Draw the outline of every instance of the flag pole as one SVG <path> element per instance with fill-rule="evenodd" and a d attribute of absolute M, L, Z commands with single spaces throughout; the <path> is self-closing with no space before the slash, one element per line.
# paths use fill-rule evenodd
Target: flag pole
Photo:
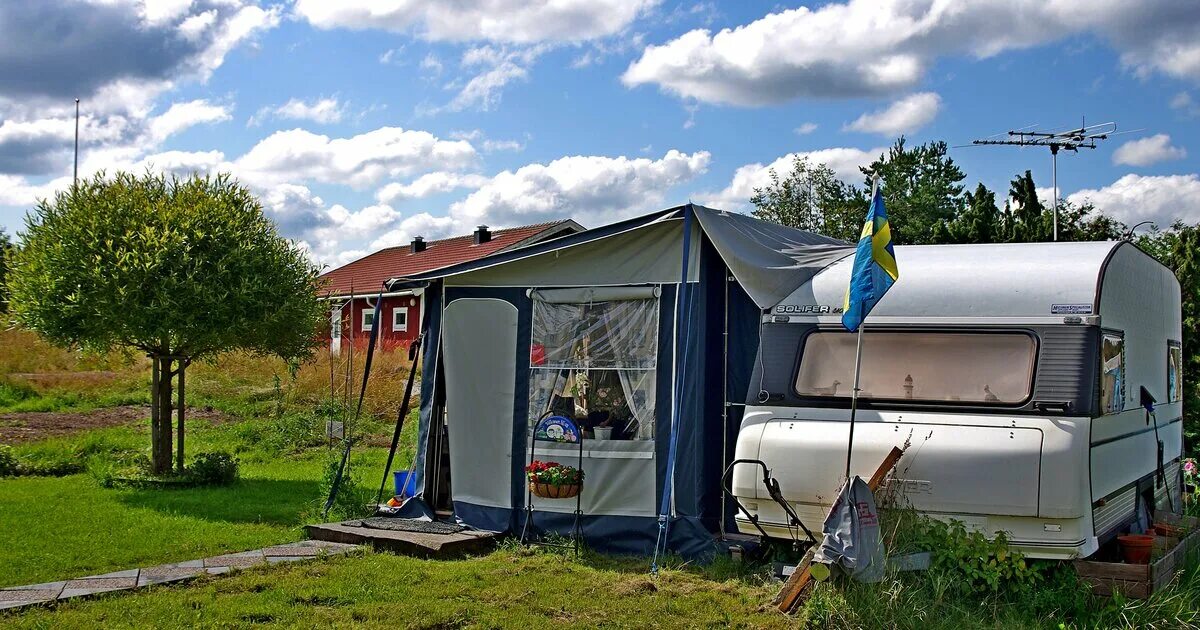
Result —
<path fill-rule="evenodd" d="M 851 473 L 851 465 L 858 396 L 859 396 L 863 337 L 863 333 L 865 326 L 865 315 L 857 330 L 856 356 L 851 400 L 849 433 L 847 451 L 845 476 L 848 483 Z M 877 174 L 872 181 L 871 199 L 873 203 L 880 179 Z"/>
<path fill-rule="evenodd" d="M 848 441 L 846 463 L 845 477 L 850 480 L 851 463 L 857 406 L 860 384 L 860 374 L 862 351 L 864 323 L 859 326 L 857 333 L 857 345 L 850 413 L 849 437 Z"/>

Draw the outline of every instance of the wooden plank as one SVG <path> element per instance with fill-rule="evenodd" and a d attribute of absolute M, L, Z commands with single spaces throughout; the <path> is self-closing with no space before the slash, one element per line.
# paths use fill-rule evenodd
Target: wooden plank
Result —
<path fill-rule="evenodd" d="M 450 558 L 490 550 L 498 535 L 492 532 L 465 531 L 452 534 L 439 534 L 373 529 L 349 526 L 341 522 L 306 525 L 305 529 L 310 539 L 361 545 L 368 544 L 377 550 L 425 558 Z"/>
<path fill-rule="evenodd" d="M 1150 565 L 1142 565 L 1082 560 L 1077 560 L 1073 563 L 1078 575 L 1082 577 L 1089 577 L 1133 581 L 1146 581 L 1150 579 Z"/>
<path fill-rule="evenodd" d="M 1143 599 L 1148 598 L 1152 592 L 1151 584 L 1144 582 L 1133 582 L 1107 578 L 1091 577 L 1082 577 L 1081 579 L 1090 585 L 1094 593 L 1101 595 L 1112 595 L 1118 591 L 1128 597 Z"/>
<path fill-rule="evenodd" d="M 802 594 L 812 581 L 810 567 L 815 549 L 815 544 L 806 554 L 796 569 L 786 582 L 773 602 L 781 612 L 790 613 L 802 600 Z M 903 454 L 903 450 L 897 447 L 893 447 L 867 483 L 868 487 L 873 493 L 880 487 L 887 476 L 896 465 Z"/>

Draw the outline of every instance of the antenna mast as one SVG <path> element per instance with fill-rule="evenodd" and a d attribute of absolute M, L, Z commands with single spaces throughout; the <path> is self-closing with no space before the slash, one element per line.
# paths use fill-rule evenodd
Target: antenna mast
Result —
<path fill-rule="evenodd" d="M 74 149 L 74 160 L 73 185 L 77 185 L 78 169 L 79 128 L 80 98 L 75 98 L 75 126 Z"/>
<path fill-rule="evenodd" d="M 980 139 L 972 141 L 972 145 L 1049 146 L 1052 158 L 1052 180 L 1053 240 L 1058 241 L 1057 176 L 1057 156 L 1060 150 L 1065 150 L 1077 152 L 1080 148 L 1095 149 L 1097 141 L 1106 139 L 1116 131 L 1116 122 L 1088 126 L 1084 122 L 1077 128 L 1054 132 L 1026 131 L 1011 130 L 1007 132 L 1008 139 Z"/>

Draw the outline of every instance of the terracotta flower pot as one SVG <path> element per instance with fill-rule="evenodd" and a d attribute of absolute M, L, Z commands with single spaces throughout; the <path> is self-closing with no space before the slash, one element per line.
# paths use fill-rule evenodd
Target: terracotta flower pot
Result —
<path fill-rule="evenodd" d="M 561 485 L 554 485 L 530 481 L 529 488 L 533 495 L 543 498 L 559 499 L 572 498 L 578 495 L 581 490 L 581 484 Z"/>
<path fill-rule="evenodd" d="M 1150 560 L 1153 546 L 1154 536 L 1146 535 L 1135 535 L 1129 535 L 1119 536 L 1118 540 L 1125 562 L 1131 564 L 1148 564 Z"/>

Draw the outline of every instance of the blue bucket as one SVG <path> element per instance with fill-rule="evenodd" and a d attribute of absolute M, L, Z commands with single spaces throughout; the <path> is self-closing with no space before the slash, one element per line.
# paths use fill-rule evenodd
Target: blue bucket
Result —
<path fill-rule="evenodd" d="M 395 496 L 405 498 L 415 496 L 416 492 L 416 477 L 415 470 L 412 475 L 407 471 L 394 471 Z"/>

